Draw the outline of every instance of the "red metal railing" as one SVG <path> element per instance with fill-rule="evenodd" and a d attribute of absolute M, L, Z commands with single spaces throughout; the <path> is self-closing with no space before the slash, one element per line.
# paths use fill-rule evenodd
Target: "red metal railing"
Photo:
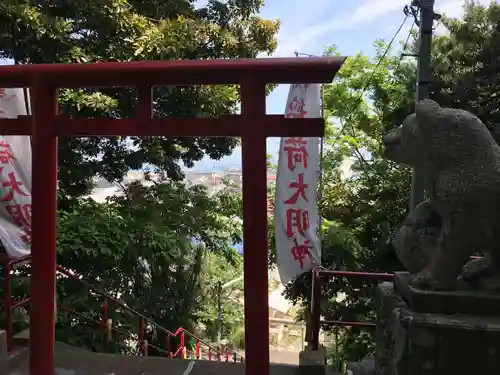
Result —
<path fill-rule="evenodd" d="M 104 292 L 87 282 L 70 270 L 58 265 L 57 272 L 80 283 L 94 293 L 103 298 L 102 320 L 98 321 L 70 308 L 58 303 L 58 309 L 63 310 L 99 326 L 103 332 L 103 352 L 108 352 L 113 332 L 131 337 L 131 333 L 114 326 L 109 318 L 109 309 L 112 305 L 136 316 L 139 320 L 138 346 L 140 355 L 147 356 L 149 347 L 170 358 L 177 357 L 183 359 L 202 359 L 224 361 L 243 361 L 243 357 L 235 352 L 230 348 L 219 349 L 209 344 L 200 338 L 181 327 L 173 332 L 159 325 L 149 318 L 117 299 Z M 9 354 L 14 351 L 13 313 L 14 309 L 28 305 L 32 301 L 30 297 L 17 301 L 12 300 L 12 272 L 15 268 L 24 266 L 30 263 L 31 255 L 23 258 L 14 260 L 3 259 L 3 272 L 4 302 L 6 318 L 6 324 L 5 329 L 7 337 L 7 347 Z M 151 344 L 146 338 L 146 324 L 153 326 L 164 335 L 164 341 L 163 348 Z M 196 342 L 193 350 L 187 349 L 186 342 L 187 336 Z M 176 350 L 171 350 L 171 338 L 178 338 L 179 344 Z"/>
<path fill-rule="evenodd" d="M 392 281 L 394 274 L 384 273 L 354 272 L 350 271 L 324 270 L 318 269 L 313 271 L 312 282 L 311 314 L 309 324 L 309 334 L 308 341 L 313 350 L 318 350 L 319 344 L 319 332 L 322 325 L 352 327 L 364 327 L 371 328 L 375 327 L 375 323 L 371 322 L 356 322 L 332 320 L 321 320 L 321 313 L 320 305 L 321 299 L 321 290 L 324 280 L 336 277 L 356 278 L 369 279 L 376 281 Z"/>
<path fill-rule="evenodd" d="M 393 280 L 393 273 L 356 272 L 352 271 L 328 270 L 315 269 L 312 273 L 311 314 L 308 324 L 309 332 L 307 339 L 313 350 L 318 350 L 319 344 L 319 332 L 322 325 L 327 326 L 359 327 L 374 328 L 375 322 L 356 322 L 333 320 L 325 320 L 321 319 L 321 310 L 320 306 L 321 300 L 321 290 L 324 280 L 336 277 L 357 278 L 368 280 L 372 280 L 376 282 Z M 468 258 L 471 260 L 483 258 L 475 255 Z"/>

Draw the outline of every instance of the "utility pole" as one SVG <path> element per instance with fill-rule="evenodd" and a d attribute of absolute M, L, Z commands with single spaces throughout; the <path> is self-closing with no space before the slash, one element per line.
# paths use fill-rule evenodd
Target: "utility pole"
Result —
<path fill-rule="evenodd" d="M 216 286 L 217 302 L 218 315 L 217 324 L 217 346 L 220 350 L 220 345 L 222 333 L 223 324 L 222 307 L 222 292 L 226 289 L 243 280 L 243 275 L 223 284 L 219 281 Z"/>
<path fill-rule="evenodd" d="M 431 50 L 432 42 L 433 22 L 437 15 L 433 11 L 435 0 L 413 0 L 411 6 L 419 9 L 420 13 L 420 18 L 418 22 L 419 30 L 418 60 L 417 69 L 417 76 L 416 99 L 417 103 L 425 99 L 429 98 L 429 87 L 431 79 Z M 424 200 L 425 179 L 422 173 L 423 171 L 413 168 L 412 175 L 412 183 L 410 209 L 413 209 Z"/>
<path fill-rule="evenodd" d="M 218 321 L 217 328 L 217 348 L 220 349 L 221 336 L 222 330 L 222 306 L 221 301 L 222 295 L 221 297 L 222 291 L 222 285 L 220 281 L 217 284 L 217 300 L 218 316 L 217 323 Z"/>

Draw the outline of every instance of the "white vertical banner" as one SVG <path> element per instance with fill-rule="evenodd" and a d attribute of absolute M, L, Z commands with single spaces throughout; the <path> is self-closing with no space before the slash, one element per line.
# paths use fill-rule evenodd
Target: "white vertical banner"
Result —
<path fill-rule="evenodd" d="M 0 240 L 9 257 L 18 258 L 30 254 L 31 244 L 31 141 L 29 136 L 0 136 Z M 28 115 L 23 88 L 5 89 L 0 89 L 0 118 L 16 118 L 20 115 Z"/>
<path fill-rule="evenodd" d="M 287 137 L 281 139 L 278 160 L 278 167 L 276 185 L 275 210 L 275 232 L 278 269 L 281 281 L 284 285 L 304 273 L 312 269 L 314 264 L 321 264 L 321 244 L 317 234 L 319 222 L 317 206 L 317 192 L 319 165 L 319 138 L 301 137 Z M 298 84 L 291 85 L 285 109 L 285 117 L 294 118 L 321 118 L 321 102 L 320 98 L 321 86 L 316 84 Z"/>

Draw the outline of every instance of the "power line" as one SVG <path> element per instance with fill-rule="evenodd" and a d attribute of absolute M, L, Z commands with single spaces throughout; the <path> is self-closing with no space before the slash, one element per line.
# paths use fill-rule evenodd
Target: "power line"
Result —
<path fill-rule="evenodd" d="M 358 96 L 356 103 L 360 101 L 372 83 L 372 81 L 378 69 L 387 55 L 393 44 L 398 35 L 404 26 L 409 16 L 405 14 L 405 17 L 386 48 L 384 52 L 379 59 L 376 65 L 372 71 L 365 85 L 362 90 Z M 345 129 L 347 125 L 348 121 L 346 121 L 342 126 L 338 135 L 335 141 L 339 139 Z"/>
<path fill-rule="evenodd" d="M 414 21 L 408 32 L 408 34 L 402 49 L 398 63 L 394 70 L 397 70 L 399 67 L 404 57 L 418 57 L 418 55 L 416 54 L 409 54 L 404 52 L 407 50 L 409 41 L 412 34 L 413 29 L 415 25 L 417 25 L 418 24 Z"/>
<path fill-rule="evenodd" d="M 371 85 L 374 77 L 378 69 L 389 52 L 397 37 L 405 25 L 407 20 L 412 14 L 408 14 L 405 10 L 405 16 L 383 53 L 380 57 L 376 65 L 372 71 L 365 85 L 359 95 L 354 105 L 355 105 L 361 100 L 368 89 Z M 343 134 L 351 120 L 349 117 L 342 125 L 337 136 L 336 137 L 333 142 L 337 142 Z M 372 168 L 372 167 L 364 158 L 360 153 L 356 151 L 355 156 L 359 162 L 364 164 Z M 354 113 L 354 108 L 352 108 L 351 114 Z M 407 39 L 409 39 L 409 35 Z"/>
<path fill-rule="evenodd" d="M 320 56 L 312 54 L 299 52 L 298 51 L 294 51 L 295 56 L 297 57 L 301 56 L 314 57 L 318 57 Z"/>
<path fill-rule="evenodd" d="M 418 0 L 416 1 L 412 1 L 411 5 L 405 5 L 403 9 L 404 14 L 408 17 L 412 16 L 414 18 L 414 22 L 418 27 L 419 25 L 420 27 L 418 15 L 419 17 L 419 10 L 420 8 L 416 4 L 420 2 Z"/>
<path fill-rule="evenodd" d="M 376 65 L 372 71 L 365 85 L 359 94 L 355 103 L 355 104 L 359 102 L 363 97 L 366 92 L 370 87 L 373 79 L 383 61 L 389 52 L 395 41 L 397 37 L 403 28 L 407 20 L 410 16 L 414 16 L 415 20 L 410 29 L 403 48 L 403 52 L 407 47 L 412 29 L 416 22 L 417 13 L 413 6 L 405 6 L 403 10 L 405 15 L 405 16 L 397 30 L 386 47 L 383 53 L 380 57 Z M 337 142 L 343 134 L 347 127 L 350 122 L 350 118 L 348 118 L 342 125 L 337 136 L 336 137 L 333 142 Z M 355 152 L 355 156 L 359 162 L 363 163 L 371 167 L 371 165 L 365 160 L 361 154 Z M 304 53 L 294 52 L 297 57 L 300 55 L 313 57 L 314 55 Z"/>

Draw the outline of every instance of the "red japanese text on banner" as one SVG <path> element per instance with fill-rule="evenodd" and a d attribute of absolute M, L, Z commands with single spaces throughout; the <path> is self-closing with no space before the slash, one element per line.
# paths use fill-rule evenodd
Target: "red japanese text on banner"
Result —
<path fill-rule="evenodd" d="M 9 258 L 18 258 L 30 254 L 31 248 L 31 142 L 29 136 L 0 136 L 0 240 Z M 21 115 L 27 115 L 27 110 L 23 89 L 0 89 L 0 118 L 16 118 Z"/>
<path fill-rule="evenodd" d="M 279 153 L 275 203 L 275 229 L 277 260 L 281 282 L 285 284 L 311 269 L 314 264 L 321 264 L 321 254 L 320 241 L 317 235 L 318 226 L 317 195 L 316 196 L 319 170 L 319 138 L 286 137 L 281 139 Z M 303 117 L 321 117 L 320 90 L 320 85 L 312 84 L 291 85 L 284 116 L 291 118 Z"/>

